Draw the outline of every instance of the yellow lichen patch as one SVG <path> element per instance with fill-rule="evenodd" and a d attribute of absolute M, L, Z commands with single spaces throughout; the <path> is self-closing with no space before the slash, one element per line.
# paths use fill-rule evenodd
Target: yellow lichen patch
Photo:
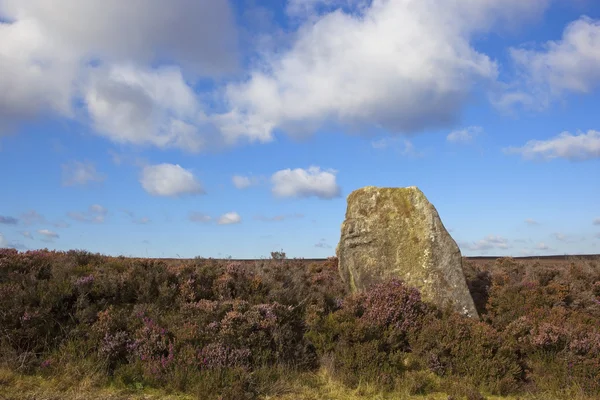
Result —
<path fill-rule="evenodd" d="M 444 227 L 436 210 L 418 187 L 398 188 L 381 188 L 369 186 L 354 191 L 348 196 L 346 215 L 337 252 L 341 274 L 351 290 L 362 290 L 374 283 L 396 276 L 421 289 L 424 298 L 435 303 L 442 304 L 447 302 L 449 296 L 460 303 L 460 309 L 466 301 L 468 310 L 475 312 L 462 272 L 460 250 Z M 449 279 L 436 279 L 446 274 Z"/>

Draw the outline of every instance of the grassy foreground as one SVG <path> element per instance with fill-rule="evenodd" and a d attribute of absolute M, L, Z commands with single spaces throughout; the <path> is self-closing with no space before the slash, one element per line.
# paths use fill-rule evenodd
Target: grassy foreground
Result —
<path fill-rule="evenodd" d="M 206 398 L 201 394 L 193 395 L 167 392 L 162 390 L 144 388 L 138 389 L 126 389 L 104 384 L 92 376 L 77 382 L 65 377 L 49 377 L 20 375 L 7 369 L 0 369 L 0 400 L 86 400 L 90 399 L 105 400 L 200 400 Z M 393 400 L 447 400 L 453 397 L 445 393 L 432 393 L 425 395 L 412 395 L 405 391 L 383 392 L 375 386 L 367 383 L 361 384 L 356 388 L 351 389 L 334 379 L 324 368 L 314 373 L 301 373 L 284 382 L 275 383 L 271 390 L 277 394 L 264 396 L 263 400 Z M 519 396 L 500 397 L 496 396 L 485 396 L 489 400 L 558 400 L 562 399 L 593 400 L 574 389 L 555 393 L 523 394 Z"/>

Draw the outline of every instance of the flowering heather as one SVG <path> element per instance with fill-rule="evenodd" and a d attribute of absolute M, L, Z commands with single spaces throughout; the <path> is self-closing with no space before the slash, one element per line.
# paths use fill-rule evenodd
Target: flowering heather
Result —
<path fill-rule="evenodd" d="M 365 322 L 383 327 L 390 325 L 399 330 L 405 332 L 419 325 L 421 317 L 426 313 L 427 309 L 426 305 L 422 302 L 420 292 L 415 288 L 406 286 L 403 281 L 397 279 L 393 279 L 388 282 L 374 286 L 363 298 L 364 313 L 361 318 Z"/>
<path fill-rule="evenodd" d="M 93 284 L 94 280 L 94 275 L 89 275 L 78 278 L 75 282 L 75 285 L 79 287 L 85 286 Z"/>
<path fill-rule="evenodd" d="M 438 310 L 423 301 L 418 291 L 397 279 L 384 282 L 362 293 L 347 294 L 338 274 L 336 258 L 321 262 L 281 259 L 244 263 L 206 259 L 166 261 L 106 257 L 82 251 L 62 252 L 38 251 L 20 252 L 0 248 L 0 364 L 21 372 L 60 376 L 95 365 L 95 374 L 103 374 L 116 384 L 154 386 L 191 393 L 206 393 L 213 398 L 254 398 L 266 388 L 278 386 L 267 380 L 296 371 L 315 371 L 321 359 L 333 375 L 343 383 L 355 386 L 361 379 L 385 391 L 397 384 L 426 395 L 433 372 L 442 376 L 441 382 L 473 382 L 491 393 L 519 393 L 521 386 L 531 390 L 561 390 L 573 385 L 591 396 L 600 396 L 600 265 L 580 262 L 576 266 L 533 268 L 508 259 L 494 263 L 483 271 L 467 263 L 465 269 L 469 286 L 477 295 L 481 322 Z"/>
<path fill-rule="evenodd" d="M 200 350 L 198 354 L 198 359 L 200 364 L 200 368 L 204 369 L 215 369 L 237 367 L 247 367 L 250 363 L 251 352 L 248 348 L 239 349 L 229 348 L 220 343 L 211 343 Z"/>

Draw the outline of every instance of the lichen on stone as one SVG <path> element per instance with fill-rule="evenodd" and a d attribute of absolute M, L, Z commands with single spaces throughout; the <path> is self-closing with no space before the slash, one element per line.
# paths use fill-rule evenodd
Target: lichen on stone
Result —
<path fill-rule="evenodd" d="M 459 248 L 444 227 L 435 208 L 417 187 L 399 188 L 381 188 L 369 186 L 352 192 L 348 197 L 346 214 L 341 230 L 341 238 L 337 248 L 339 262 L 340 274 L 352 291 L 362 290 L 374 284 L 393 277 L 399 277 L 421 290 L 423 298 L 441 306 L 450 305 L 462 312 L 465 308 L 468 314 L 477 316 L 462 270 L 462 259 Z"/>

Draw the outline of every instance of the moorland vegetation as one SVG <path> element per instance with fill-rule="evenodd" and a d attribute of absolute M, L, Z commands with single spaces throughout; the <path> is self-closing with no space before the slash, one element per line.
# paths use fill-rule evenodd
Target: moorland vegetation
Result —
<path fill-rule="evenodd" d="M 0 398 L 35 398 L 35 389 L 75 395 L 76 391 L 110 389 L 130 396 L 159 389 L 160 393 L 202 399 L 307 398 L 334 398 L 302 396 L 297 381 L 311 382 L 326 372 L 329 380 L 349 391 L 367 388 L 383 398 L 421 397 L 475 400 L 491 396 L 511 396 L 547 398 L 600 398 L 600 262 L 576 259 L 554 265 L 504 258 L 482 265 L 464 261 L 464 272 L 481 319 L 468 318 L 422 301 L 419 291 L 397 279 L 384 282 L 363 293 L 347 294 L 339 277 L 336 258 L 315 262 L 285 258 L 284 253 L 273 253 L 271 258 L 249 262 L 197 258 L 172 261 L 105 256 L 82 251 L 57 252 L 44 250 L 22 252 L 0 249 Z M 52 382 L 51 390 L 39 382 Z"/>

